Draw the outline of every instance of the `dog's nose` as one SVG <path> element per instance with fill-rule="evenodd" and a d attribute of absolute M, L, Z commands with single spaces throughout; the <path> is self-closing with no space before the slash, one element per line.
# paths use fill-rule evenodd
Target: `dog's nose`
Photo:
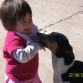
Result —
<path fill-rule="evenodd" d="M 46 34 L 38 32 L 36 36 L 39 40 L 46 39 L 48 36 Z"/>
<path fill-rule="evenodd" d="M 37 36 L 40 35 L 39 31 L 38 33 L 37 31 Z"/>
<path fill-rule="evenodd" d="M 37 36 L 46 36 L 46 34 L 44 33 L 37 32 Z"/>
<path fill-rule="evenodd" d="M 41 33 L 37 32 L 36 37 L 37 42 L 40 38 L 41 40 Z"/>

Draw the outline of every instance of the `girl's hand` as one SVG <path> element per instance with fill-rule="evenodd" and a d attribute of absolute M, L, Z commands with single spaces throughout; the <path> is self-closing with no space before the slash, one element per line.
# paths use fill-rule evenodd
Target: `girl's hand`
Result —
<path fill-rule="evenodd" d="M 40 50 L 44 50 L 45 51 L 46 50 L 44 46 L 40 45 Z"/>

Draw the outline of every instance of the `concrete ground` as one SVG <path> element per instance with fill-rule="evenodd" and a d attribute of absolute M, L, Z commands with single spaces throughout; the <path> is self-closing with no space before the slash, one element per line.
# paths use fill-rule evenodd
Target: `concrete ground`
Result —
<path fill-rule="evenodd" d="M 37 25 L 39 29 L 46 30 L 51 32 L 53 31 L 60 32 L 64 34 L 68 37 L 69 40 L 71 45 L 72 45 L 75 56 L 77 60 L 79 60 L 83 61 L 83 49 L 82 51 L 83 43 L 83 0 L 40 0 L 42 1 L 38 0 L 26 0 L 30 5 L 32 9 L 33 13 L 33 18 L 34 24 L 36 24 Z M 51 53 L 47 48 L 46 51 L 39 51 L 39 59 L 40 57 L 39 74 L 41 79 L 43 83 L 53 83 L 53 73 L 51 57 Z M 5 62 L 2 56 L 2 51 L 3 43 L 6 31 L 4 30 L 2 25 L 1 24 L 0 22 L 0 36 L 1 34 L 0 39 L 0 83 L 4 83 L 4 78 L 5 66 Z M 0 0 L 0 5 L 1 3 L 4 0 Z"/>

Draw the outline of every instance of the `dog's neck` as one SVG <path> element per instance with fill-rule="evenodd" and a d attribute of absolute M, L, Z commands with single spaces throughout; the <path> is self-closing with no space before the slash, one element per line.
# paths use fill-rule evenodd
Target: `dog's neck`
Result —
<path fill-rule="evenodd" d="M 64 73 L 74 64 L 74 60 L 72 61 L 73 62 L 68 65 L 65 65 L 64 61 L 64 57 L 60 58 L 56 57 L 56 55 L 54 53 L 53 55 L 55 58 L 54 59 L 56 63 L 53 64 L 57 64 L 56 65 L 60 74 Z M 56 67 L 55 66 L 55 68 L 56 68 Z"/>

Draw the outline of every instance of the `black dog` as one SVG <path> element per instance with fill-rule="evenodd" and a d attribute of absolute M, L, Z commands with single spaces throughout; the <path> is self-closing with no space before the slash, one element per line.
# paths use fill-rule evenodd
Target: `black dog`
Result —
<path fill-rule="evenodd" d="M 38 42 L 50 50 L 51 50 L 51 51 L 53 54 L 52 59 L 53 63 L 54 75 L 53 79 L 54 83 L 83 83 L 83 62 L 75 60 L 75 58 L 72 47 L 69 43 L 68 39 L 67 38 L 67 37 L 60 33 L 55 32 L 51 32 L 53 33 L 46 35 L 48 34 L 38 33 L 37 34 L 37 42 Z"/>

